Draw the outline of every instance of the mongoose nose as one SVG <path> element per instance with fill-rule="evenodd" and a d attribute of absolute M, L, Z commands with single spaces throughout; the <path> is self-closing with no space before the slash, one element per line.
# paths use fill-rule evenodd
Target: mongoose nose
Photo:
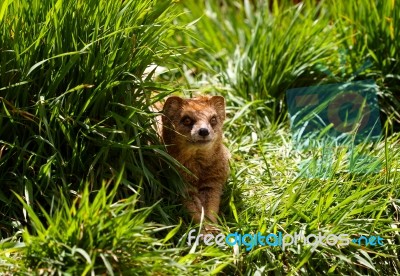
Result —
<path fill-rule="evenodd" d="M 206 128 L 200 128 L 199 132 L 198 132 L 200 136 L 203 136 L 204 137 L 209 135 L 209 130 Z"/>

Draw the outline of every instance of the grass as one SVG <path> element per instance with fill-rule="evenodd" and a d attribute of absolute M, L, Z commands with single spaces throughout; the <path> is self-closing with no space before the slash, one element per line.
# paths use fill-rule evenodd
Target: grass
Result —
<path fill-rule="evenodd" d="M 373 151 L 360 145 L 355 151 L 374 156 L 382 166 L 378 173 L 358 174 L 349 171 L 351 151 L 345 148 L 335 148 L 330 156 L 326 157 L 327 146 L 315 149 L 311 152 L 298 152 L 294 150 L 286 127 L 282 126 L 275 130 L 254 128 L 253 122 L 246 125 L 252 115 L 248 112 L 248 118 L 233 126 L 230 135 L 237 137 L 237 133 L 253 133 L 236 141 L 231 150 L 233 154 L 233 171 L 230 184 L 232 188 L 229 199 L 238 214 L 233 215 L 231 207 L 227 211 L 234 219 L 228 224 L 230 232 L 240 231 L 244 233 L 252 232 L 273 233 L 281 232 L 294 234 L 303 231 L 307 234 L 328 233 L 345 233 L 353 237 L 364 235 L 382 235 L 388 242 L 385 246 L 377 248 L 362 248 L 353 244 L 347 247 L 319 247 L 313 253 L 306 245 L 287 249 L 284 253 L 279 249 L 268 247 L 261 247 L 248 253 L 242 249 L 241 265 L 248 274 L 263 270 L 272 270 L 276 274 L 303 274 L 307 273 L 320 274 L 379 273 L 397 274 L 399 269 L 397 260 L 398 248 L 398 222 L 397 218 L 398 204 L 397 184 L 399 159 L 395 157 L 399 150 L 396 136 L 378 144 Z M 325 174 L 321 175 L 320 167 L 310 165 L 301 168 L 300 164 L 307 160 L 313 165 L 323 158 L 327 159 L 321 164 L 330 168 L 322 168 Z"/>
<path fill-rule="evenodd" d="M 342 1 L 304 1 L 300 4 L 294 6 L 291 1 L 236 1 L 232 3 L 227 1 L 205 1 L 201 4 L 190 0 L 182 3 L 186 16 L 180 18 L 180 22 L 190 23 L 190 30 L 194 35 L 183 34 L 173 44 L 188 46 L 192 49 L 205 49 L 194 54 L 196 61 L 203 60 L 204 67 L 192 65 L 199 76 L 197 83 L 204 85 L 204 79 L 216 86 L 222 86 L 234 91 L 233 95 L 249 101 L 260 101 L 269 108 L 263 116 L 267 116 L 274 121 L 282 118 L 276 114 L 286 113 L 285 91 L 289 88 L 354 80 L 374 79 L 380 87 L 380 103 L 382 111 L 394 122 L 399 120 L 399 114 L 393 107 L 398 105 L 399 78 L 398 69 L 397 36 L 400 12 L 393 1 L 378 2 L 374 1 L 356 1 L 349 3 Z M 196 86 L 195 81 L 189 78 L 189 82 Z M 208 68 L 205 74 L 201 74 L 203 68 Z M 199 22 L 192 23 L 198 18 Z"/>
<path fill-rule="evenodd" d="M 48 274 L 56 274 L 59 270 L 71 275 L 94 274 L 118 274 L 141 275 L 146 272 L 157 273 L 173 272 L 177 273 L 182 269 L 179 265 L 171 256 L 171 252 L 164 243 L 152 237 L 153 232 L 165 232 L 168 227 L 145 221 L 152 208 L 138 209 L 136 206 L 138 202 L 137 196 L 132 196 L 123 200 L 115 200 L 119 184 L 118 180 L 103 184 L 102 188 L 97 191 L 89 192 L 87 183 L 82 193 L 69 205 L 67 199 L 62 199 L 64 206 L 57 206 L 56 210 L 52 215 L 43 210 L 46 221 L 44 225 L 32 208 L 24 202 L 25 207 L 34 227 L 34 233 L 22 232 L 22 238 L 24 242 L 24 264 L 13 268 L 10 272 L 27 273 L 37 272 Z M 168 262 L 168 267 L 164 266 Z"/>
<path fill-rule="evenodd" d="M 6 218 L 0 232 L 9 235 L 13 230 L 10 221 L 23 215 L 20 203 L 13 195 L 12 191 L 27 197 L 29 206 L 38 202 L 48 209 L 59 194 L 59 188 L 68 193 L 81 190 L 81 183 L 89 182 L 93 190 L 104 180 L 110 179 L 124 170 L 125 195 L 138 189 L 140 183 L 145 182 L 154 188 L 146 196 L 156 196 L 162 185 L 156 175 L 162 161 L 171 162 L 171 158 L 155 158 L 162 147 L 148 144 L 159 144 L 155 131 L 150 130 L 154 116 L 148 108 L 151 104 L 171 92 L 171 88 L 151 80 L 152 73 L 142 80 L 143 74 L 150 64 L 170 55 L 172 50 L 163 43 L 173 29 L 172 20 L 176 14 L 169 1 L 126 1 L 122 4 L 111 2 L 48 1 L 43 6 L 37 1 L 6 1 L 1 4 L 5 11 L 1 23 L 1 106 L 0 127 L 2 131 L 1 140 L 1 150 L 0 181 L 6 188 L 0 192 L 0 213 Z M 160 93 L 152 95 L 154 89 Z"/>
<path fill-rule="evenodd" d="M 33 1 L 13 0 L 0 3 L 0 175 L 0 272 L 6 274 L 37 275 L 123 274 L 136 275 L 287 275 L 338 275 L 395 275 L 400 273 L 399 200 L 399 178 L 400 158 L 397 128 L 399 104 L 397 36 L 400 10 L 392 1 L 308 1 L 295 5 L 290 1 L 244 1 L 135 1 Z M 196 92 L 223 94 L 227 100 L 226 143 L 232 154 L 230 178 L 225 188 L 220 219 L 222 233 L 260 233 L 348 234 L 351 238 L 379 235 L 384 239 L 384 246 L 361 246 L 353 242 L 346 246 L 319 246 L 314 249 L 304 244 L 287 247 L 257 246 L 248 252 L 244 247 L 186 245 L 186 236 L 193 227 L 180 204 L 179 195 L 182 183 L 174 168 L 179 165 L 165 152 L 152 125 L 155 115 L 149 107 L 175 91 L 186 96 Z M 287 88 L 372 79 L 378 84 L 384 136 L 381 141 L 349 147 L 321 143 L 312 149 L 298 150 L 293 143 L 284 101 Z M 363 159 L 367 167 L 356 168 L 357 160 Z M 158 73 L 153 65 L 165 67 L 164 72 Z"/>

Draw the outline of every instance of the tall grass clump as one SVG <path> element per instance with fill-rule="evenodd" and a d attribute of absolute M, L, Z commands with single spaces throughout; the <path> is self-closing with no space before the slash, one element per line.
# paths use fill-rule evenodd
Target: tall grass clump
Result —
<path fill-rule="evenodd" d="M 324 17 L 324 11 L 318 6 L 313 9 L 306 8 L 306 5 L 298 5 L 287 8 L 283 7 L 271 7 L 263 5 L 257 10 L 251 10 L 247 6 L 245 21 L 248 25 L 244 43 L 238 47 L 228 61 L 228 65 L 223 76 L 223 81 L 233 87 L 235 94 L 250 100 L 282 100 L 285 90 L 294 85 L 302 85 L 315 83 L 311 77 L 313 67 L 319 63 L 326 63 L 329 57 L 335 53 L 336 42 L 334 28 Z"/>
<path fill-rule="evenodd" d="M 396 121 L 400 122 L 400 115 L 399 111 L 400 103 L 400 54 L 398 50 L 400 46 L 400 42 L 398 39 L 400 32 L 398 27 L 400 24 L 400 7 L 393 1 L 372 1 L 360 0 L 358 1 L 327 1 L 331 8 L 333 19 L 338 22 L 337 26 L 341 35 L 344 39 L 342 44 L 347 56 L 348 67 L 353 72 L 357 72 L 364 66 L 365 70 L 358 73 L 363 78 L 373 78 L 381 88 L 380 97 L 381 110 Z"/>
<path fill-rule="evenodd" d="M 122 175 L 122 170 L 120 175 L 108 182 L 104 182 L 98 190 L 89 191 L 89 183 L 85 183 L 82 191 L 72 202 L 61 193 L 61 198 L 56 209 L 51 212 L 42 211 L 46 219 L 44 224 L 33 209 L 21 197 L 17 196 L 26 209 L 33 226 L 31 231 L 26 229 L 22 234 L 23 243 L 10 241 L 0 244 L 1 251 L 0 257 L 8 260 L 8 267 L 0 265 L 0 271 L 11 273 L 36 273 L 50 275 L 64 274 L 79 275 L 105 275 L 134 275 L 175 274 L 182 273 L 186 268 L 177 262 L 180 249 L 169 246 L 167 236 L 172 237 L 177 230 L 154 223 L 145 222 L 153 207 L 138 208 L 138 196 L 134 195 L 117 201 L 117 195 Z M 157 239 L 154 234 L 160 231 L 167 235 L 165 239 Z M 18 258 L 18 253 L 22 254 L 23 258 Z"/>
<path fill-rule="evenodd" d="M 178 22 L 190 23 L 190 29 L 194 35 L 183 34 L 173 43 L 199 49 L 195 54 L 198 61 L 202 61 L 203 66 L 192 64 L 191 72 L 196 72 L 196 78 L 187 77 L 193 84 L 206 82 L 229 94 L 229 98 L 235 106 L 252 103 L 258 111 L 266 106 L 267 111 L 261 112 L 263 117 L 267 117 L 269 121 L 281 121 L 286 110 L 284 98 L 288 88 L 309 86 L 330 83 L 369 79 L 375 80 L 380 89 L 380 102 L 382 111 L 398 120 L 399 63 L 397 35 L 398 31 L 400 8 L 391 1 L 301 1 L 206 1 L 199 3 L 190 0 L 180 4 L 185 16 L 179 17 Z"/>
<path fill-rule="evenodd" d="M 248 102 L 260 100 L 260 104 L 267 107 L 266 115 L 275 121 L 283 111 L 284 90 L 294 86 L 318 83 L 327 76 L 315 70 L 316 65 L 328 63 L 337 52 L 338 44 L 338 36 L 332 23 L 326 14 L 325 8 L 310 1 L 295 6 L 289 1 L 233 1 L 205 1 L 201 4 L 190 1 L 185 1 L 183 10 L 187 12 L 187 16 L 179 19 L 189 23 L 189 14 L 198 19 L 192 26 L 192 31 L 197 33 L 200 39 L 184 36 L 181 43 L 199 48 L 204 48 L 206 53 L 202 57 L 211 69 L 208 73 L 211 83 L 231 92 L 229 99 L 239 97 Z"/>
<path fill-rule="evenodd" d="M 167 64 L 172 50 L 165 45 L 164 40 L 173 33 L 174 27 L 171 22 L 177 15 L 172 1 L 167 0 L 153 1 L 93 1 L 41 1 L 7 0 L 0 3 L 0 103 L 0 182 L 2 186 L 0 193 L 0 235 L 10 235 L 12 227 L 24 222 L 23 209 L 13 192 L 23 196 L 29 205 L 35 208 L 37 202 L 46 209 L 57 200 L 60 190 L 73 194 L 80 190 L 82 181 L 90 183 L 93 190 L 104 180 L 110 179 L 123 170 L 122 183 L 128 193 L 138 192 L 139 183 L 148 185 L 147 196 L 157 196 L 161 186 L 156 174 L 160 173 L 158 138 L 151 126 L 153 116 L 148 107 L 155 101 L 169 93 L 168 86 L 151 81 L 153 70 L 144 77 L 145 71 L 153 62 Z"/>

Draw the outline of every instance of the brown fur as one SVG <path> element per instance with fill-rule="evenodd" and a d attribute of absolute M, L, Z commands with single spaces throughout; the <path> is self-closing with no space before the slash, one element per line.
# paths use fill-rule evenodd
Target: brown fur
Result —
<path fill-rule="evenodd" d="M 196 223 L 199 223 L 201 219 L 202 208 L 204 208 L 205 219 L 216 224 L 223 187 L 227 179 L 229 172 L 229 152 L 222 142 L 223 136 L 223 132 L 222 128 L 225 117 L 225 101 L 223 97 L 219 96 L 184 99 L 174 96 L 167 99 L 163 109 L 162 126 L 162 137 L 169 153 L 191 172 L 192 174 L 187 173 L 181 170 L 181 174 L 188 185 L 187 191 L 188 196 L 183 202 L 185 207 L 189 212 Z M 189 118 L 185 125 L 185 119 Z M 191 121 L 191 125 L 187 123 Z"/>

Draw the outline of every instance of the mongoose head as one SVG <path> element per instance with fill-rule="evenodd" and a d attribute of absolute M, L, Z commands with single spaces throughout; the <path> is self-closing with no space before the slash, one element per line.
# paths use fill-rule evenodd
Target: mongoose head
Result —
<path fill-rule="evenodd" d="M 225 99 L 221 96 L 205 96 L 197 98 L 188 99 L 184 99 L 176 96 L 172 96 L 167 99 L 163 109 L 163 135 L 165 143 L 177 144 L 181 145 L 202 146 L 211 145 L 216 142 L 220 142 L 222 138 L 222 126 L 225 119 Z"/>

